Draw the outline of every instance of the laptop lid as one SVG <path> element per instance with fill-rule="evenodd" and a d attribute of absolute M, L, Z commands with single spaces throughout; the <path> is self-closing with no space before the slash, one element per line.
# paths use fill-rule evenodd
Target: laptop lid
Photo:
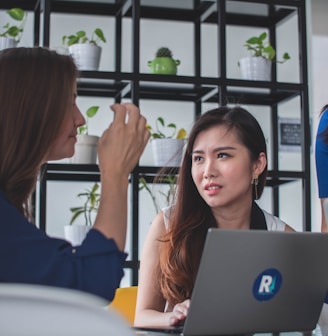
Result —
<path fill-rule="evenodd" d="M 198 335 L 219 335 L 242 334 L 260 332 L 306 331 L 315 329 L 328 288 L 328 270 L 325 256 L 328 256 L 328 234 L 304 232 L 287 232 L 248 230 L 233 230 L 209 229 L 204 248 L 187 318 L 184 327 L 183 334 L 187 336 Z"/>

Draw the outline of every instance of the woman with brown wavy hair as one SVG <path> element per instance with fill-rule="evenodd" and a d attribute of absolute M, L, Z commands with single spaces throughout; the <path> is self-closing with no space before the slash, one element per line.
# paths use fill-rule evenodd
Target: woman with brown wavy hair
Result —
<path fill-rule="evenodd" d="M 135 321 L 135 326 L 143 327 L 150 326 L 166 326 L 180 324 L 186 317 L 207 231 L 211 227 L 230 229 L 293 230 L 276 217 L 259 208 L 255 202 L 261 195 L 264 189 L 267 173 L 267 155 L 265 137 L 256 119 L 247 111 L 240 107 L 220 107 L 201 115 L 192 128 L 178 177 L 176 199 L 172 206 L 165 209 L 156 216 L 151 226 L 144 245 L 140 266 L 140 273 Z"/>
<path fill-rule="evenodd" d="M 80 246 L 73 247 L 65 240 L 52 238 L 32 224 L 32 213 L 30 201 L 42 165 L 48 161 L 66 158 L 73 156 L 78 126 L 84 125 L 85 120 L 76 104 L 77 90 L 76 81 L 78 74 L 76 66 L 70 56 L 58 54 L 44 47 L 7 49 L 0 52 L 0 253 L 0 282 L 15 282 L 47 285 L 79 289 L 112 299 L 123 275 L 123 266 L 126 256 L 124 252 L 127 222 L 127 193 L 129 174 L 137 163 L 150 135 L 146 127 L 146 119 L 140 115 L 139 109 L 132 104 L 116 104 L 111 107 L 114 113 L 114 120 L 103 133 L 98 144 L 99 169 L 101 174 L 101 191 L 100 204 L 94 225 Z"/>

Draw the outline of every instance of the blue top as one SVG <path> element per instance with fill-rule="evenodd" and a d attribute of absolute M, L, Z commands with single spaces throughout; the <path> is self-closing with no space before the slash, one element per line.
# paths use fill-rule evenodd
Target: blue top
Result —
<path fill-rule="evenodd" d="M 319 194 L 319 198 L 328 198 L 328 176 L 327 172 L 328 162 L 328 144 L 324 142 L 323 137 L 319 135 L 328 127 L 328 109 L 322 115 L 319 123 L 316 138 L 315 156 L 316 164 L 317 179 Z"/>
<path fill-rule="evenodd" d="M 99 231 L 95 229 L 90 230 L 81 246 L 74 247 L 64 239 L 51 238 L 31 223 L 5 198 L 4 194 L 0 192 L 0 282 L 10 282 L 35 284 L 55 286 L 81 290 L 103 297 L 111 301 L 124 273 L 123 267 L 127 254 L 119 251 L 114 239 L 108 239 Z"/>

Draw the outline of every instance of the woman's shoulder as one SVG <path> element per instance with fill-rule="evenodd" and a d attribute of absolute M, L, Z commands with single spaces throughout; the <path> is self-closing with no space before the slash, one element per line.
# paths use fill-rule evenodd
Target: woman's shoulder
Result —
<path fill-rule="evenodd" d="M 324 110 L 320 116 L 318 127 L 318 136 L 328 125 L 328 109 L 327 109 L 325 110 Z"/>
<path fill-rule="evenodd" d="M 262 209 L 263 212 L 265 217 L 267 228 L 270 231 L 284 231 L 286 228 L 287 224 L 279 218 L 273 215 Z"/>
<path fill-rule="evenodd" d="M 169 205 L 171 206 L 164 207 L 162 210 L 163 218 L 166 231 L 167 230 L 169 225 L 170 216 L 172 211 L 173 211 L 174 207 L 173 205 Z"/>

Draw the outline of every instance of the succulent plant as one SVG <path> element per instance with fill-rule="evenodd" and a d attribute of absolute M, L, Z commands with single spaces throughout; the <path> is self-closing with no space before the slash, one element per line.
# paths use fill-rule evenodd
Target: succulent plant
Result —
<path fill-rule="evenodd" d="M 162 47 L 158 49 L 156 53 L 156 57 L 172 57 L 172 53 L 170 49 L 166 47 Z"/>

